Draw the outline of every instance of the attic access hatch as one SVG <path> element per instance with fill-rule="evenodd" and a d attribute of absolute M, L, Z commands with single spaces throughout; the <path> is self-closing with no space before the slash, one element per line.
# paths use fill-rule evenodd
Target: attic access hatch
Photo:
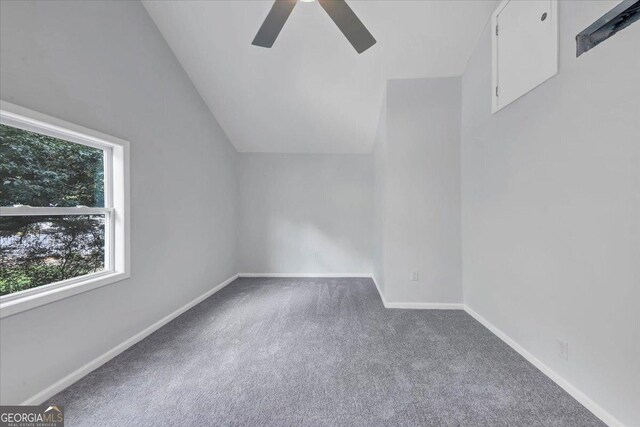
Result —
<path fill-rule="evenodd" d="M 504 0 L 497 8 L 492 15 L 492 113 L 496 112 L 536 87 L 557 73 L 558 61 L 558 13 L 557 0 L 530 1 Z"/>

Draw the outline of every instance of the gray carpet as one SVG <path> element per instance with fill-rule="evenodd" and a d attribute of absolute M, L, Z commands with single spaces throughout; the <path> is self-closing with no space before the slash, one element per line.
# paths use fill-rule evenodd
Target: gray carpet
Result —
<path fill-rule="evenodd" d="M 322 425 L 366 426 L 389 425 L 458 426 L 599 426 L 604 425 L 581 405 L 465 312 L 450 310 L 409 310 L 385 309 L 371 279 L 244 279 L 239 279 L 48 401 L 64 405 L 67 426 L 91 426 Z"/>

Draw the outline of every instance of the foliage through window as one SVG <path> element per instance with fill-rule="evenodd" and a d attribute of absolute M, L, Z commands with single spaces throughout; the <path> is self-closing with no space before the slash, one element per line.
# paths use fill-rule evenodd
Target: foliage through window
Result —
<path fill-rule="evenodd" d="M 9 126 L 2 124 L 0 128 L 0 209 L 7 208 L 0 219 L 0 295 L 5 295 L 105 270 L 109 266 L 105 250 L 110 211 L 105 205 L 105 150 Z M 41 210 L 30 208 L 49 208 Z"/>

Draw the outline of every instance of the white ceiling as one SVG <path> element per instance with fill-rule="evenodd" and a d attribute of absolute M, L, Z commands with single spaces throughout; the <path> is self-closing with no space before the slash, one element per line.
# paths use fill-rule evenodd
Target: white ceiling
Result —
<path fill-rule="evenodd" d="M 371 151 L 378 122 L 386 79 L 433 77 L 460 75 L 495 5 L 497 0 L 445 1 L 352 1 L 348 3 L 379 42 L 359 56 L 318 3 L 297 3 L 272 49 L 251 46 L 251 42 L 271 7 L 273 1 L 143 1 L 144 5 L 210 109 L 239 152 L 318 153 L 363 153 Z"/>

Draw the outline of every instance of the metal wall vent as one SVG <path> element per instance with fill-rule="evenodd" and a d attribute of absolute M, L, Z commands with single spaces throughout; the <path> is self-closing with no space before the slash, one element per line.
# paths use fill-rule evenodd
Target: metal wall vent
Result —
<path fill-rule="evenodd" d="M 608 12 L 576 36 L 577 48 L 576 57 L 591 49 L 639 19 L 640 19 L 640 0 L 624 0 L 617 6 Z"/>

